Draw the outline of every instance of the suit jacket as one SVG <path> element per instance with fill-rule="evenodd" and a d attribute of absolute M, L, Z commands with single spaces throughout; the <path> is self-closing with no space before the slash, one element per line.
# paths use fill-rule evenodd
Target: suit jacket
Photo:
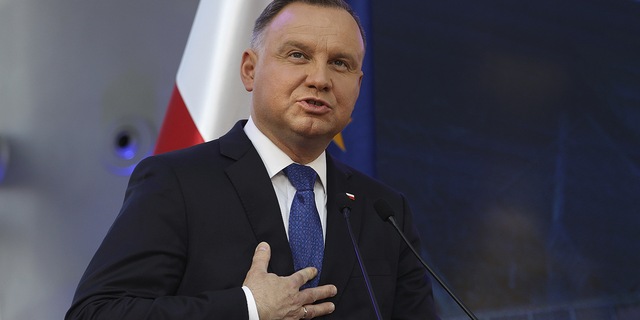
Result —
<path fill-rule="evenodd" d="M 270 244 L 272 254 L 268 270 L 284 277 L 294 272 L 293 260 L 274 189 L 261 159 L 243 130 L 244 122 L 238 122 L 232 130 L 220 139 L 181 150 L 146 158 L 137 166 L 130 179 L 122 209 L 81 279 L 71 308 L 65 319 L 248 319 L 245 296 L 241 288 L 258 242 L 265 241 Z M 337 295 L 330 299 L 336 306 L 335 312 L 321 319 L 376 319 L 349 235 L 345 219 L 335 205 L 335 194 L 347 192 L 355 195 L 350 222 L 384 319 L 436 319 L 431 286 L 422 267 L 391 226 L 381 220 L 374 211 L 372 203 L 379 198 L 385 198 L 395 210 L 397 220 L 419 251 L 420 243 L 408 204 L 404 196 L 381 183 L 345 165 L 327 155 L 327 217 L 324 261 L 319 285 L 334 284 L 338 289 Z"/>

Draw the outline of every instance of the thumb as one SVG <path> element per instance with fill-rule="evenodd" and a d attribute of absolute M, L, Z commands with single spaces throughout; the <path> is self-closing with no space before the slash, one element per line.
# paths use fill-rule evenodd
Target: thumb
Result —
<path fill-rule="evenodd" d="M 270 248 L 269 244 L 265 242 L 261 242 L 256 248 L 252 261 L 252 265 L 251 266 L 250 271 L 254 270 L 255 271 L 261 271 L 266 273 L 270 259 L 271 251 L 270 253 Z"/>

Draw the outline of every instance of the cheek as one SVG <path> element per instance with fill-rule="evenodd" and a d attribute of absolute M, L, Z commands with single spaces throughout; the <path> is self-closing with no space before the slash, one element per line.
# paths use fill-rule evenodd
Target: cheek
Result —
<path fill-rule="evenodd" d="M 360 87 L 360 77 L 353 74 L 346 74 L 336 78 L 334 88 L 340 91 L 342 95 L 346 96 L 357 97 L 359 93 Z"/>
<path fill-rule="evenodd" d="M 260 101 L 264 107 L 272 108 L 274 104 L 277 104 L 282 98 L 282 90 L 281 83 L 272 77 L 266 77 L 261 79 L 260 86 L 255 86 L 254 90 L 254 94 L 257 94 Z"/>
<path fill-rule="evenodd" d="M 339 105 L 343 106 L 344 112 L 350 114 L 352 112 L 356 102 L 359 95 L 359 86 L 338 86 L 334 92 Z"/>

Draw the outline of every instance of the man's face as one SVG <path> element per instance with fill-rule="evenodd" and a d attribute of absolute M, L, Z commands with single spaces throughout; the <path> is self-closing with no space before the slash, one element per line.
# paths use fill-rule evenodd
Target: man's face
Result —
<path fill-rule="evenodd" d="M 251 114 L 258 128 L 277 145 L 291 148 L 291 143 L 322 141 L 327 143 L 347 125 L 359 93 L 362 76 L 361 66 L 364 55 L 363 41 L 358 26 L 349 13 L 341 9 L 321 7 L 298 3 L 294 3 L 284 8 L 266 29 L 262 43 L 257 53 L 247 49 L 243 58 L 242 75 L 246 90 L 253 92 Z"/>

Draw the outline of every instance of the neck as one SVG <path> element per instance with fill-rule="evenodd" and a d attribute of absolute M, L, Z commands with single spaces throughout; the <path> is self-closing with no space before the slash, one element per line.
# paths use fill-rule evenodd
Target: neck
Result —
<path fill-rule="evenodd" d="M 328 143 L 315 143 L 312 141 L 305 141 L 297 144 L 293 144 L 289 143 L 285 144 L 273 138 L 268 136 L 272 140 L 276 146 L 288 155 L 293 161 L 300 164 L 305 165 L 313 161 L 319 157 L 324 151 L 328 145 Z"/>
<path fill-rule="evenodd" d="M 315 160 L 323 153 L 330 143 L 333 137 L 323 136 L 305 136 L 294 133 L 287 134 L 283 132 L 277 133 L 265 128 L 253 117 L 253 122 L 258 129 L 281 150 L 295 162 L 301 164 L 305 165 Z"/>

